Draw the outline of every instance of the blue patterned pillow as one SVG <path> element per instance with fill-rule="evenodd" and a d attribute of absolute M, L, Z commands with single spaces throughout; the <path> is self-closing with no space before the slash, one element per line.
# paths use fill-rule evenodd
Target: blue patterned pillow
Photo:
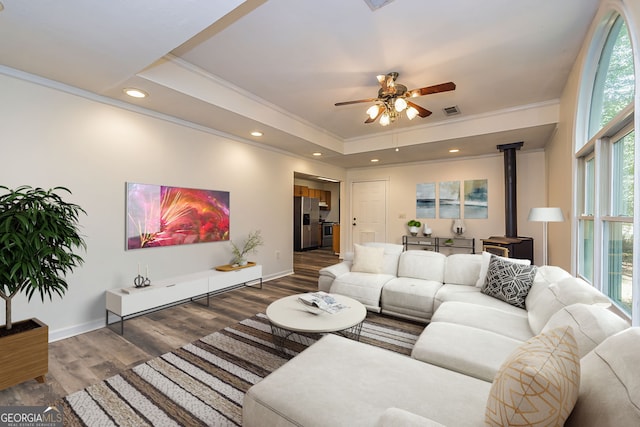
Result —
<path fill-rule="evenodd" d="M 536 274 L 537 266 L 524 265 L 511 262 L 506 259 L 492 255 L 490 261 L 485 283 L 481 289 L 482 293 L 499 299 L 520 308 L 525 308 L 525 300 L 532 285 Z"/>

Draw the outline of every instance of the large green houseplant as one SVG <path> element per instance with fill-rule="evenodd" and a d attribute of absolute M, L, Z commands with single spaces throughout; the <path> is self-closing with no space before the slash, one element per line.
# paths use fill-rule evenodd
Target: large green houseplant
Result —
<path fill-rule="evenodd" d="M 5 300 L 6 318 L 5 328 L 0 328 L 0 390 L 32 378 L 42 382 L 48 369 L 48 327 L 37 319 L 30 319 L 12 324 L 12 298 L 21 293 L 25 294 L 29 302 L 34 294 L 39 294 L 43 302 L 46 295 L 51 300 L 54 294 L 63 295 L 68 287 L 65 276 L 84 261 L 74 250 L 87 247 L 79 232 L 78 221 L 80 213 L 86 213 L 80 206 L 65 201 L 55 191 L 71 192 L 62 186 L 48 190 L 23 186 L 11 189 L 0 185 L 0 254 L 0 297 Z"/>

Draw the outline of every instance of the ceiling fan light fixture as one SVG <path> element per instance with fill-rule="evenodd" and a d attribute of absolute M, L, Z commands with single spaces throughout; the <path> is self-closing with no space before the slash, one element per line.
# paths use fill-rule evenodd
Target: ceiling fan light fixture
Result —
<path fill-rule="evenodd" d="M 394 103 L 395 110 L 398 112 L 400 112 L 404 111 L 407 107 L 408 105 L 405 99 L 403 98 L 397 98 Z"/>
<path fill-rule="evenodd" d="M 378 105 L 372 105 L 366 112 L 367 114 L 372 120 L 376 118 L 378 115 L 380 111 L 380 106 Z"/>
<path fill-rule="evenodd" d="M 406 112 L 407 118 L 411 120 L 418 116 L 424 118 L 432 114 L 432 112 L 418 105 L 407 100 L 409 98 L 426 95 L 455 90 L 457 86 L 452 82 L 448 82 L 410 90 L 409 91 L 405 85 L 395 82 L 399 72 L 391 72 L 384 75 L 377 75 L 376 77 L 380 86 L 377 97 L 357 100 L 339 102 L 335 103 L 335 107 L 363 103 L 376 103 L 366 110 L 368 117 L 363 123 L 368 124 L 378 121 L 383 126 L 387 126 L 393 123 L 399 119 L 402 112 Z M 394 1 L 392 0 L 380 0 L 383 1 Z"/>
<path fill-rule="evenodd" d="M 406 111 L 407 118 L 410 120 L 414 119 L 418 114 L 418 110 L 413 107 L 409 107 Z"/>
<path fill-rule="evenodd" d="M 380 118 L 380 125 L 384 126 L 388 126 L 390 123 L 390 117 L 388 113 L 388 112 L 385 111 Z"/>

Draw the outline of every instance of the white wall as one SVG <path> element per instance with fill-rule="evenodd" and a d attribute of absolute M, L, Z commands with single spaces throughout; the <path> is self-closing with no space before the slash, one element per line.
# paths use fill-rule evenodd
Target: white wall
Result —
<path fill-rule="evenodd" d="M 64 298 L 55 297 L 43 305 L 37 296 L 28 305 L 24 296 L 16 296 L 13 305 L 13 321 L 37 316 L 49 325 L 52 340 L 102 326 L 104 322 L 105 290 L 131 285 L 139 263 L 149 267 L 151 279 L 162 279 L 205 270 L 228 262 L 231 257 L 229 241 L 125 251 L 125 182 L 136 182 L 230 191 L 231 240 L 242 241 L 250 230 L 261 229 L 266 243 L 252 259 L 263 264 L 266 278 L 292 273 L 293 264 L 292 235 L 292 192 L 294 171 L 333 177 L 343 179 L 345 173 L 342 169 L 285 155 L 178 124 L 130 111 L 65 92 L 68 88 L 50 83 L 64 91 L 0 74 L 0 140 L 3 161 L 0 170 L 0 183 L 11 188 L 21 185 L 44 187 L 67 186 L 74 194 L 67 199 L 85 208 L 88 215 L 80 219 L 88 247 L 84 265 L 68 277 L 69 289 Z M 5 305 L 1 305 L 0 315 L 4 320 Z"/>
<path fill-rule="evenodd" d="M 476 238 L 476 251 L 481 251 L 482 244 L 480 239 L 505 235 L 504 178 L 504 156 L 496 150 L 496 155 L 448 161 L 437 161 L 348 171 L 344 200 L 350 200 L 350 184 L 357 181 L 378 180 L 388 180 L 388 197 L 387 242 L 401 243 L 401 236 L 408 233 L 407 221 L 416 217 L 416 184 L 421 183 L 483 179 L 488 179 L 488 193 L 489 211 L 487 219 L 464 219 L 466 230 L 464 236 Z M 543 184 L 545 166 L 544 151 L 518 151 L 516 155 L 517 185 L 518 236 L 534 237 L 534 261 L 539 262 L 542 258 L 542 224 L 528 222 L 527 217 L 531 207 L 544 206 L 546 196 Z M 452 219 L 427 219 L 417 218 L 423 222 L 427 221 L 435 236 L 451 236 Z M 341 252 L 350 251 L 352 243 L 349 227 L 343 227 L 343 241 L 341 241 Z M 350 206 L 342 206 L 348 219 Z"/>

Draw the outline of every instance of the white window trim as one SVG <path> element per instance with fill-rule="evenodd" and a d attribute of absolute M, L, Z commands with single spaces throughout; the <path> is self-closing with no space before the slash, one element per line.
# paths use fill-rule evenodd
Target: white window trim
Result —
<path fill-rule="evenodd" d="M 623 1 L 614 0 L 609 3 L 610 11 L 599 15 L 599 22 L 591 36 L 581 75 L 574 133 L 574 182 L 572 202 L 574 215 L 572 219 L 572 269 L 577 273 L 582 250 L 579 229 L 579 219 L 591 219 L 591 216 L 583 216 L 582 210 L 584 181 L 583 158 L 592 153 L 596 156 L 595 173 L 596 198 L 593 218 L 594 224 L 594 285 L 602 291 L 603 283 L 602 276 L 602 245 L 597 242 L 602 242 L 602 220 L 614 220 L 614 218 L 603 215 L 607 206 L 602 206 L 602 199 L 599 186 L 606 185 L 599 177 L 609 165 L 603 165 L 603 153 L 607 162 L 609 157 L 602 151 L 610 144 L 603 144 L 603 138 L 616 134 L 631 123 L 640 124 L 640 35 L 627 18 L 626 8 Z M 634 53 L 635 87 L 635 96 L 633 102 L 622 111 L 594 136 L 590 138 L 588 126 L 592 99 L 592 92 L 601 53 L 614 22 L 619 15 L 626 23 Z M 640 210 L 633 215 L 634 240 L 633 247 L 632 311 L 633 315 L 631 322 L 633 326 L 640 326 Z M 640 129 L 635 125 L 635 148 L 634 163 L 639 166 L 634 169 L 634 206 L 640 205 Z M 616 221 L 624 219 L 615 216 Z"/>

